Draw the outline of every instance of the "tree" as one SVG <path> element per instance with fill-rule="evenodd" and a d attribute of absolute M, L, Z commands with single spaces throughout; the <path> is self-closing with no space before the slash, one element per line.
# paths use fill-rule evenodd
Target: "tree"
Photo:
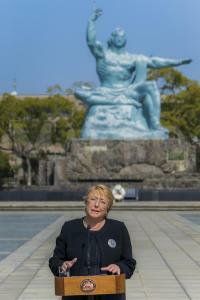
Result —
<path fill-rule="evenodd" d="M 189 79 L 180 72 L 175 69 L 171 68 L 167 68 L 165 69 L 152 71 L 149 76 L 149 80 L 150 79 L 156 80 L 161 92 L 162 105 L 161 122 L 165 127 L 169 128 L 171 136 L 175 136 L 180 138 L 185 137 L 183 138 L 192 143 L 200 140 L 200 85 L 198 82 Z"/>
<path fill-rule="evenodd" d="M 43 101 L 39 99 L 35 98 L 25 98 L 24 100 L 18 99 L 9 95 L 5 95 L 1 103 L 0 102 L 1 121 L 2 127 L 9 138 L 11 145 L 12 151 L 19 157 L 24 161 L 24 165 L 27 172 L 27 184 L 29 187 L 32 183 L 31 158 L 37 155 L 41 146 L 48 142 L 49 142 L 48 127 L 48 116 L 47 112 L 43 108 Z"/>
<path fill-rule="evenodd" d="M 80 111 L 75 110 L 67 117 L 62 117 L 58 118 L 54 124 L 54 127 L 52 133 L 52 138 L 55 143 L 59 143 L 63 146 L 65 147 L 67 142 L 72 138 L 76 138 L 80 136 L 80 132 L 84 119 L 84 114 L 85 114 L 84 110 L 80 110 Z"/>
<path fill-rule="evenodd" d="M 47 93 L 50 95 L 61 94 L 63 92 L 62 88 L 59 84 L 55 84 L 53 85 L 48 87 L 47 89 Z"/>
<path fill-rule="evenodd" d="M 2 186 L 4 182 L 4 179 L 9 176 L 9 175 L 11 172 L 11 168 L 9 162 L 9 155 L 6 153 L 4 153 L 0 151 L 0 186 Z"/>
<path fill-rule="evenodd" d="M 15 154 L 23 160 L 24 171 L 27 173 L 27 184 L 28 186 L 32 185 L 32 166 L 31 161 L 35 160 L 39 160 L 41 153 L 43 154 L 48 152 L 48 148 L 52 143 L 56 143 L 58 142 L 65 146 L 67 139 L 74 137 L 77 137 L 80 130 L 81 120 L 83 120 L 83 112 L 77 106 L 67 99 L 58 94 L 41 99 L 37 98 L 33 98 L 17 99 L 11 95 L 5 94 L 0 104 L 0 125 L 1 131 L 7 135 L 10 141 L 12 150 Z"/>
<path fill-rule="evenodd" d="M 187 88 L 193 81 L 189 79 L 185 76 L 179 71 L 174 68 L 169 67 L 169 68 L 158 69 L 154 70 L 152 68 L 149 74 L 148 79 L 151 80 L 155 80 L 160 90 L 161 95 L 175 95 L 182 91 L 183 90 L 187 89 Z"/>

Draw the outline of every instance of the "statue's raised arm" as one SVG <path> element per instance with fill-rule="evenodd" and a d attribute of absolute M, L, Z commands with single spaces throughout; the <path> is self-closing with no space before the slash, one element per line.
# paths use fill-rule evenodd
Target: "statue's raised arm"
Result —
<path fill-rule="evenodd" d="M 92 53 L 96 58 L 105 56 L 104 55 L 103 47 L 99 41 L 97 41 L 96 36 L 95 23 L 98 18 L 102 15 L 102 10 L 100 9 L 94 9 L 88 21 L 87 32 L 87 43 Z"/>
<path fill-rule="evenodd" d="M 153 57 L 149 57 L 148 66 L 148 67 L 158 69 L 158 68 L 171 67 L 179 66 L 184 64 L 188 64 L 192 62 L 192 60 L 190 59 L 173 59 L 167 58 Z"/>

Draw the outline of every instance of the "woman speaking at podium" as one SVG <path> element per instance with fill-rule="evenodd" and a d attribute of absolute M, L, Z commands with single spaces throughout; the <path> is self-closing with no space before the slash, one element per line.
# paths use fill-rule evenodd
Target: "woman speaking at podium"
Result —
<path fill-rule="evenodd" d="M 124 223 L 119 221 L 106 218 L 112 206 L 113 202 L 113 196 L 111 191 L 106 185 L 97 185 L 90 188 L 87 194 L 85 210 L 86 214 L 85 217 L 65 222 L 59 235 L 56 240 L 56 246 L 53 255 L 49 260 L 49 265 L 52 272 L 55 276 L 60 276 L 59 271 L 72 276 L 90 275 L 111 274 L 119 274 L 124 273 L 126 278 L 130 278 L 134 271 L 136 263 L 135 259 L 132 256 L 132 248 L 128 231 Z M 120 300 L 124 299 L 125 295 L 102 295 L 100 296 L 94 296 L 94 299 L 103 300 Z M 61 299 L 72 300 L 85 300 L 85 296 L 66 296 Z"/>

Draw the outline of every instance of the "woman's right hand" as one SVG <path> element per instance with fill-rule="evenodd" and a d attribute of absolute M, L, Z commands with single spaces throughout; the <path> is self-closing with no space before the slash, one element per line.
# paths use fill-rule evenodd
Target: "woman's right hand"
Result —
<path fill-rule="evenodd" d="M 65 272 L 67 271 L 76 263 L 77 259 L 78 258 L 75 258 L 70 261 L 64 261 L 61 267 L 62 271 Z"/>

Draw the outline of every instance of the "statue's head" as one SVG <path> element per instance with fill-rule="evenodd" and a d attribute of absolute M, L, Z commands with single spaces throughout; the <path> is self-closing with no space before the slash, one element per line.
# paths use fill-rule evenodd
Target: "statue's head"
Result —
<path fill-rule="evenodd" d="M 111 34 L 111 35 L 107 43 L 108 43 L 108 47 L 113 48 L 121 48 L 125 47 L 127 41 L 126 39 L 125 32 L 124 30 L 120 28 L 116 28 Z"/>

